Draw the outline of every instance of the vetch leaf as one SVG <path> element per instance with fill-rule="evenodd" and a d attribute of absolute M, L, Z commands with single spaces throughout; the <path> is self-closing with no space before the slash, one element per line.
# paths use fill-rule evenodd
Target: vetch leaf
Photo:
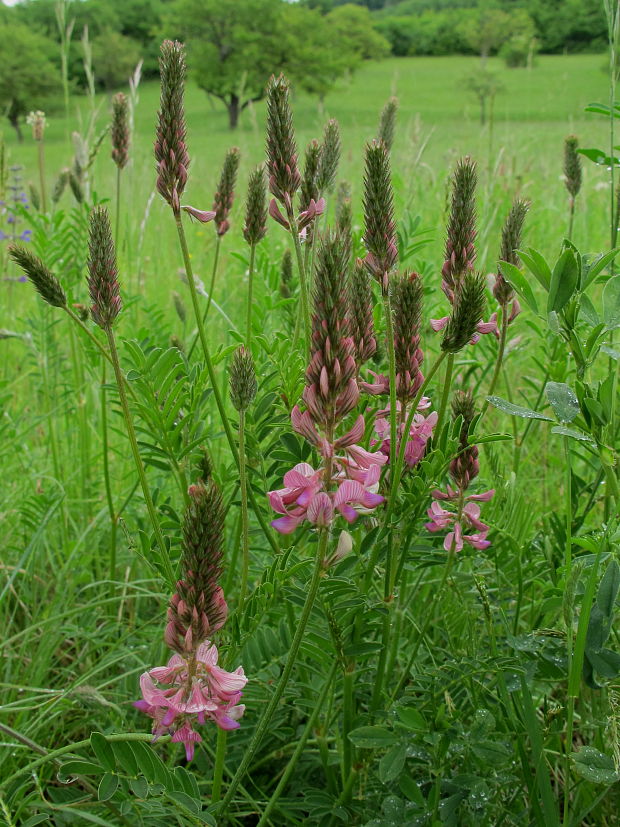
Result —
<path fill-rule="evenodd" d="M 542 255 L 536 250 L 532 248 L 528 248 L 527 252 L 519 250 L 517 253 L 547 293 L 551 282 L 551 270 L 547 262 Z"/>
<path fill-rule="evenodd" d="M 111 773 L 106 773 L 101 780 L 98 789 L 98 799 L 101 801 L 109 800 L 114 794 L 118 788 L 119 784 L 119 780 L 118 776 Z"/>
<path fill-rule="evenodd" d="M 535 297 L 530 285 L 522 271 L 514 265 L 508 262 L 500 261 L 499 266 L 502 274 L 506 280 L 524 300 L 536 315 L 539 315 L 538 305 Z"/>
<path fill-rule="evenodd" d="M 580 410 L 578 401 L 575 393 L 566 383 L 548 382 L 545 388 L 546 395 L 558 419 L 562 422 L 569 423 L 579 414 Z"/>
<path fill-rule="evenodd" d="M 488 396 L 487 400 L 491 405 L 508 414 L 528 419 L 536 419 L 553 422 L 553 419 L 541 413 L 513 403 L 509 401 L 496 396 Z"/>
<path fill-rule="evenodd" d="M 584 264 L 584 271 L 582 275 L 583 280 L 582 289 L 586 289 L 589 285 L 605 268 L 615 257 L 620 251 L 617 247 L 606 253 L 591 259 L 587 257 Z"/>
<path fill-rule="evenodd" d="M 351 731 L 348 736 L 354 745 L 360 748 L 379 748 L 392 746 L 397 740 L 396 735 L 388 729 L 379 726 L 363 726 Z"/>
<path fill-rule="evenodd" d="M 552 433 L 565 436 L 594 445 L 595 441 L 590 436 L 583 432 L 576 429 L 570 428 L 563 426 L 554 426 L 551 430 Z"/>
<path fill-rule="evenodd" d="M 413 707 L 407 706 L 399 706 L 396 710 L 398 716 L 401 722 L 407 729 L 415 731 L 424 731 L 428 728 L 424 718 L 418 710 Z"/>
<path fill-rule="evenodd" d="M 116 762 L 113 750 L 110 744 L 100 732 L 93 732 L 90 737 L 90 743 L 94 753 L 104 768 L 110 772 L 116 771 Z"/>
<path fill-rule="evenodd" d="M 383 756 L 379 764 L 379 777 L 382 783 L 386 784 L 398 777 L 402 770 L 406 759 L 406 748 L 404 744 L 396 744 Z"/>
<path fill-rule="evenodd" d="M 577 288 L 579 277 L 579 270 L 576 258 L 572 250 L 566 249 L 559 257 L 554 267 L 550 285 L 547 306 L 547 313 L 554 311 L 558 312 L 563 309 L 570 299 Z"/>
<path fill-rule="evenodd" d="M 615 156 L 610 156 L 603 150 L 595 148 L 581 148 L 576 151 L 598 165 L 609 166 L 613 165 L 615 166 L 620 164 L 620 160 Z"/>
<path fill-rule="evenodd" d="M 620 274 L 610 279 L 606 284 L 603 290 L 602 296 L 603 312 L 603 319 L 608 330 L 612 330 L 620 327 Z"/>
<path fill-rule="evenodd" d="M 619 780 L 620 776 L 617 772 L 612 758 L 603 753 L 591 746 L 583 746 L 578 752 L 572 754 L 574 761 L 575 770 L 580 776 L 593 783 L 612 784 Z"/>

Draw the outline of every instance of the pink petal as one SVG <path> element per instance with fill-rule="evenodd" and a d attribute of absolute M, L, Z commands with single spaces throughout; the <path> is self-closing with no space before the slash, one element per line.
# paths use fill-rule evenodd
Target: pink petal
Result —
<path fill-rule="evenodd" d="M 216 214 L 214 211 L 206 210 L 201 210 L 188 205 L 185 205 L 180 208 L 188 213 L 191 217 L 196 219 L 202 223 L 207 223 L 215 218 Z"/>
<path fill-rule="evenodd" d="M 430 319 L 430 325 L 433 331 L 437 332 L 443 330 L 446 326 L 449 320 L 449 316 L 445 316 L 439 319 Z"/>

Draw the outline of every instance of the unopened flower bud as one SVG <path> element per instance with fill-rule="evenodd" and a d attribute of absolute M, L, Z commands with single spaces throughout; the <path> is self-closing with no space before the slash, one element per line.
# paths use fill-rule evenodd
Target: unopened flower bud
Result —
<path fill-rule="evenodd" d="M 257 389 L 257 384 L 254 363 L 252 356 L 249 350 L 241 345 L 235 352 L 232 363 L 230 373 L 230 395 L 232 403 L 237 411 L 245 411 L 249 407 L 256 395 Z"/>
<path fill-rule="evenodd" d="M 58 307 L 65 307 L 67 303 L 66 295 L 58 280 L 39 258 L 25 248 L 12 244 L 9 248 L 9 256 L 24 272 L 42 298 L 50 305 Z"/>
<path fill-rule="evenodd" d="M 476 164 L 468 156 L 458 162 L 452 178 L 452 190 L 450 214 L 448 224 L 445 251 L 445 259 L 442 271 L 442 288 L 450 300 L 453 301 L 456 287 L 467 273 L 473 269 L 476 256 L 474 244 L 476 236 L 476 225 L 475 190 L 477 181 Z"/>
<path fill-rule="evenodd" d="M 35 141 L 42 141 L 44 137 L 44 132 L 47 125 L 45 114 L 43 111 L 38 110 L 36 111 L 31 111 L 28 115 L 26 119 L 27 124 L 31 126 L 33 137 Z"/>
<path fill-rule="evenodd" d="M 96 324 L 105 329 L 110 328 L 121 308 L 121 302 L 115 249 L 107 209 L 101 206 L 96 206 L 90 214 L 89 241 L 89 258 L 87 264 L 89 273 L 88 280 L 89 293 L 93 304 L 91 308 L 91 315 Z"/>
<path fill-rule="evenodd" d="M 322 142 L 320 146 L 320 153 L 316 179 L 319 196 L 331 191 L 335 183 L 341 151 L 340 134 L 338 121 L 334 119 L 330 119 L 324 129 Z"/>
<path fill-rule="evenodd" d="M 222 236 L 227 232 L 230 226 L 228 219 L 229 214 L 233 204 L 236 179 L 240 157 L 240 153 L 238 147 L 233 147 L 226 154 L 217 190 L 215 194 L 213 205 L 213 210 L 215 213 L 214 221 L 216 228 L 217 235 Z"/>
<path fill-rule="evenodd" d="M 161 93 L 154 151 L 157 164 L 157 189 L 177 215 L 180 211 L 180 198 L 186 186 L 190 161 L 186 146 L 186 128 L 184 104 L 184 88 L 186 72 L 184 45 L 175 41 L 165 40 L 161 47 L 160 59 Z"/>
<path fill-rule="evenodd" d="M 395 134 L 396 122 L 398 107 L 398 98 L 392 96 L 385 105 L 381 113 L 377 139 L 383 142 L 389 151 L 391 151 Z"/>
<path fill-rule="evenodd" d="M 364 209 L 365 223 L 364 242 L 368 252 L 364 260 L 369 272 L 381 285 L 383 294 L 387 296 L 390 273 L 396 263 L 398 256 L 396 237 L 396 226 L 394 218 L 393 193 L 388 148 L 381 142 L 373 141 L 366 146 L 364 186 Z"/>
<path fill-rule="evenodd" d="M 374 332 L 373 303 L 373 296 L 369 277 L 363 262 L 358 259 L 352 271 L 350 293 L 350 323 L 351 333 L 355 346 L 356 360 L 358 372 L 364 363 L 373 356 L 376 351 L 377 345 Z"/>
<path fill-rule="evenodd" d="M 458 352 L 469 342 L 476 333 L 478 323 L 483 319 L 486 307 L 485 280 L 481 274 L 474 271 L 467 271 L 455 293 L 452 313 L 447 323 L 441 345 L 442 350 L 452 353 Z"/>
<path fill-rule="evenodd" d="M 182 298 L 179 293 L 175 291 L 172 296 L 175 309 L 178 317 L 182 324 L 185 324 L 187 316 L 186 308 Z"/>
<path fill-rule="evenodd" d="M 264 237 L 267 231 L 267 218 L 266 187 L 264 169 L 260 166 L 252 171 L 248 183 L 248 190 L 246 204 L 246 214 L 243 232 L 245 240 L 250 246 L 258 244 Z"/>
<path fill-rule="evenodd" d="M 502 237 L 500 255 L 500 260 L 519 266 L 520 262 L 517 252 L 521 245 L 522 233 L 525 217 L 529 208 L 529 203 L 520 199 L 516 199 L 512 206 L 502 229 Z M 493 293 L 497 301 L 502 305 L 506 305 L 514 296 L 514 291 L 504 278 L 502 274 L 498 271 L 493 289 Z"/>
<path fill-rule="evenodd" d="M 301 185 L 301 178 L 297 163 L 297 151 L 289 98 L 289 81 L 281 74 L 278 78 L 272 76 L 267 87 L 267 148 L 269 183 L 270 192 L 278 199 L 290 207 L 294 195 Z"/>
<path fill-rule="evenodd" d="M 581 189 L 582 177 L 582 168 L 581 157 L 577 151 L 579 143 L 576 136 L 572 135 L 565 138 L 564 149 L 564 167 L 565 185 L 572 199 L 574 199 Z"/>
<path fill-rule="evenodd" d="M 112 99 L 112 119 L 111 128 L 112 158 L 119 169 L 123 169 L 127 164 L 129 156 L 130 135 L 129 124 L 129 107 L 127 95 L 119 91 Z"/>

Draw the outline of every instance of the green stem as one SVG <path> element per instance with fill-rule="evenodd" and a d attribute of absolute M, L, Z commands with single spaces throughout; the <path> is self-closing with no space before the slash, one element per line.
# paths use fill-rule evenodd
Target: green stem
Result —
<path fill-rule="evenodd" d="M 116 552 L 117 516 L 114 508 L 110 475 L 109 458 L 109 441 L 107 415 L 106 390 L 106 364 L 103 360 L 102 365 L 101 389 L 100 393 L 101 411 L 102 439 L 103 463 L 104 484 L 111 526 L 109 567 L 110 589 L 110 597 L 114 595 L 114 581 L 116 577 Z"/>
<path fill-rule="evenodd" d="M 571 195 L 569 206 L 569 217 L 568 236 L 567 236 L 569 240 L 572 240 L 574 220 L 575 208 L 575 198 Z"/>
<path fill-rule="evenodd" d="M 569 437 L 563 437 L 566 469 L 565 498 L 565 559 L 564 563 L 565 573 L 565 582 L 569 582 L 572 568 L 572 497 L 571 490 L 572 482 Z M 573 735 L 574 709 L 574 696 L 569 687 L 567 706 L 567 722 L 564 763 L 564 800 L 563 821 L 564 827 L 568 827 L 570 816 L 570 797 L 569 793 L 571 758 Z M 572 617 L 567 626 L 567 661 L 569 677 L 572 675 L 573 643 L 573 628 Z"/>
<path fill-rule="evenodd" d="M 214 259 L 208 295 L 207 304 L 203 318 L 203 324 L 206 323 L 212 301 L 212 298 L 214 290 L 218 267 L 222 236 L 218 234 L 216 239 L 216 243 Z"/>
<path fill-rule="evenodd" d="M 455 353 L 449 353 L 448 358 L 441 401 L 437 423 L 435 429 L 435 434 L 440 437 L 442 427 L 444 422 L 451 385 L 453 369 L 455 357 Z"/>
<path fill-rule="evenodd" d="M 180 213 L 175 213 L 174 215 L 186 273 L 192 303 L 206 365 L 214 397 L 230 449 L 237 467 L 239 467 L 239 457 L 233 432 L 226 412 L 222 395 L 219 388 L 206 337 L 204 325 L 202 321 L 191 261 Z M 248 489 L 248 497 L 267 540 L 274 551 L 279 554 L 279 547 L 268 528 L 263 515 L 256 502 L 251 486 Z"/>
<path fill-rule="evenodd" d="M 63 309 L 68 315 L 87 335 L 105 359 L 113 366 L 113 362 L 109 352 L 105 348 L 92 332 L 78 316 L 68 306 L 64 306 Z"/>
<path fill-rule="evenodd" d="M 343 785 L 350 774 L 354 758 L 353 745 L 347 735 L 352 731 L 355 712 L 355 696 L 354 689 L 355 661 L 352 660 L 346 663 L 343 673 L 343 715 L 342 734 L 343 756 Z"/>
<path fill-rule="evenodd" d="M 239 601 L 239 616 L 242 613 L 247 590 L 249 563 L 249 528 L 247 494 L 247 481 L 245 447 L 245 411 L 241 410 L 239 413 L 239 468 L 241 503 L 242 541 L 242 564 L 241 581 Z"/>
<path fill-rule="evenodd" d="M 213 804 L 219 802 L 221 795 L 222 782 L 225 758 L 227 731 L 218 728 L 215 761 L 211 800 Z"/>
<path fill-rule="evenodd" d="M 151 495 L 143 463 L 140 454 L 133 422 L 126 395 L 124 382 L 113 332 L 108 326 L 105 330 L 107 335 L 110 353 L 114 369 L 120 400 L 132 453 L 140 481 L 146 505 L 160 553 L 162 565 L 164 566 L 169 583 L 172 587 L 176 580 L 164 538 Z"/>
<path fill-rule="evenodd" d="M 504 356 L 508 327 L 508 309 L 507 304 L 502 306 L 502 322 L 499 345 L 494 372 L 487 393 L 484 403 L 481 410 L 479 421 L 483 417 L 489 406 L 488 396 L 492 395 L 500 375 Z"/>
<path fill-rule="evenodd" d="M 41 199 L 41 204 L 42 210 L 45 214 L 47 212 L 46 197 L 45 174 L 45 166 L 44 143 L 41 139 L 38 143 L 38 163 L 40 183 Z"/>
<path fill-rule="evenodd" d="M 116 204 L 115 227 L 114 243 L 117 250 L 119 249 L 119 238 L 120 216 L 121 192 L 121 170 L 120 166 L 117 166 L 116 185 Z"/>
<path fill-rule="evenodd" d="M 389 365 L 389 386 L 390 408 L 390 443 L 392 455 L 396 450 L 397 442 L 397 412 L 395 350 L 393 324 L 392 311 L 389 294 L 387 292 L 383 297 L 383 305 L 386 328 L 387 345 Z M 406 441 L 406 438 L 403 434 L 403 440 Z"/>
<path fill-rule="evenodd" d="M 327 694 L 334 678 L 339 661 L 334 660 L 317 701 L 302 733 L 298 740 L 294 751 L 280 780 L 259 820 L 257 827 L 261 827 L 266 824 L 277 802 L 285 788 L 300 758 L 320 712 L 323 710 Z"/>
<path fill-rule="evenodd" d="M 287 216 L 295 249 L 299 273 L 300 283 L 301 303 L 298 318 L 302 318 L 306 344 L 305 350 L 307 358 L 310 347 L 311 336 L 310 335 L 310 317 L 307 276 L 305 269 L 299 236 L 297 230 L 297 223 L 291 206 L 288 210 Z M 298 339 L 300 325 L 296 323 L 293 345 L 293 349 L 295 349 Z"/>
<path fill-rule="evenodd" d="M 221 812 L 226 813 L 235 794 L 236 790 L 252 761 L 270 724 L 273 715 L 287 685 L 296 660 L 309 618 L 313 608 L 323 570 L 323 564 L 327 547 L 329 532 L 327 528 L 321 528 L 314 568 L 307 595 L 283 671 L 267 705 L 258 723 L 251 741 L 243 756 L 240 764 L 222 802 Z"/>
<path fill-rule="evenodd" d="M 253 281 L 255 261 L 256 244 L 251 244 L 250 249 L 249 274 L 248 279 L 247 313 L 246 320 L 246 347 L 251 354 L 252 328 L 252 313 L 253 291 Z"/>

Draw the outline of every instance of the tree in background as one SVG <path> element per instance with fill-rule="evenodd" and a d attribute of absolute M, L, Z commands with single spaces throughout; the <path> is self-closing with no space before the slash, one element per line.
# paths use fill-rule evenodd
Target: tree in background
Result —
<path fill-rule="evenodd" d="M 31 110 L 46 109 L 45 104 L 50 95 L 61 92 L 61 81 L 59 71 L 53 60 L 52 54 L 54 47 L 49 40 L 25 26 L 13 23 L 0 24 L 0 42 L 6 45 L 0 50 L 0 103 L 20 142 L 22 138 L 20 119 Z"/>
<path fill-rule="evenodd" d="M 92 53 L 93 65 L 96 79 L 100 82 L 106 90 L 113 90 L 127 83 L 141 57 L 141 51 L 138 43 L 114 30 L 107 29 L 94 38 L 92 45 Z"/>
<path fill-rule="evenodd" d="M 178 0 L 170 8 L 170 16 L 164 27 L 166 33 L 187 42 L 190 64 L 197 83 L 208 94 L 222 101 L 227 108 L 230 128 L 236 128 L 241 113 L 250 103 L 262 99 L 269 75 L 285 72 L 298 86 L 322 99 L 340 78 L 353 71 L 365 58 L 386 56 L 390 45 L 374 31 L 368 10 L 349 4 L 322 16 L 319 11 L 280 0 Z"/>

